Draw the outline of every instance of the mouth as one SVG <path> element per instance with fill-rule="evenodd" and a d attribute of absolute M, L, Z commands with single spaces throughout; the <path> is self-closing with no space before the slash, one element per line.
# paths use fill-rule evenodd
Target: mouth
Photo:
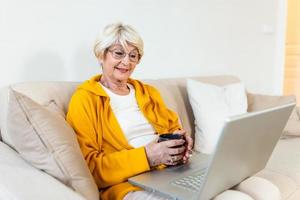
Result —
<path fill-rule="evenodd" d="M 122 73 L 126 73 L 130 70 L 126 68 L 116 67 L 114 68 L 116 69 L 120 72 Z"/>

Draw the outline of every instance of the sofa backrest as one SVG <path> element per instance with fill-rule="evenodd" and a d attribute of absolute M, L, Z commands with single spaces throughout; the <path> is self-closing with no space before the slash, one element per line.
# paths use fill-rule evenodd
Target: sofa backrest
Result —
<path fill-rule="evenodd" d="M 72 95 L 76 88 L 81 83 L 77 82 L 27 82 L 10 85 L 10 87 L 19 92 L 24 94 L 40 104 L 63 115 L 67 112 L 69 102 Z M 178 114 L 180 118 L 180 121 L 185 130 L 186 130 L 193 135 L 194 131 L 194 118 L 191 107 L 189 103 L 186 88 L 186 82 L 187 78 L 167 78 L 169 79 L 145 80 L 144 82 L 152 85 L 159 90 L 167 106 Z M 233 76 L 212 76 L 210 77 L 191 77 L 191 79 L 200 80 L 200 81 L 217 85 L 223 85 L 241 81 L 239 79 Z M 7 105 L 8 97 L 8 87 L 0 89 L 0 103 L 1 107 L 0 118 L 0 127 L 2 132 L 6 131 L 5 122 L 6 110 L 5 106 Z"/>
<path fill-rule="evenodd" d="M 192 109 L 189 102 L 186 87 L 187 80 L 188 78 L 211 84 L 220 86 L 238 82 L 241 82 L 237 77 L 231 76 L 227 76 L 215 76 L 199 77 L 177 78 L 160 79 L 154 80 L 145 80 L 144 82 L 148 83 L 153 86 L 157 88 L 160 92 L 164 100 L 166 105 L 172 110 L 176 112 L 179 116 L 181 124 L 185 130 L 193 136 L 194 134 L 194 117 Z"/>
<path fill-rule="evenodd" d="M 45 107 L 62 115 L 63 115 L 67 112 L 69 100 L 76 88 L 80 83 L 78 82 L 26 82 L 22 83 L 18 83 L 0 89 L 0 103 L 1 107 L 0 110 L 0 129 L 1 131 L 0 136 L 5 142 L 5 135 L 7 134 L 6 130 L 6 121 L 8 100 L 9 96 L 8 95 L 9 87 L 21 93 L 22 93 L 31 98 L 38 103 L 45 106 Z"/>

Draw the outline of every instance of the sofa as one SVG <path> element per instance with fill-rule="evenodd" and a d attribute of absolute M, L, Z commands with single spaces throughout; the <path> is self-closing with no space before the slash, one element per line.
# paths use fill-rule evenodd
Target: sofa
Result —
<path fill-rule="evenodd" d="M 38 199 L 51 200 L 55 199 L 76 200 L 92 199 L 85 196 L 67 185 L 62 181 L 46 172 L 35 167 L 18 152 L 8 139 L 10 133 L 7 128 L 7 115 L 9 114 L 8 103 L 10 97 L 8 91 L 12 89 L 32 99 L 56 115 L 65 116 L 70 98 L 75 89 L 81 83 L 77 82 L 24 82 L 10 85 L 1 89 L 0 94 L 0 186 L 0 199 L 11 200 L 33 200 Z M 279 199 L 288 200 L 300 200 L 300 139 L 297 134 L 300 136 L 300 131 L 295 130 L 300 122 L 297 108 L 294 114 L 290 117 L 285 130 L 266 166 L 263 170 L 245 180 L 235 187 L 220 194 L 215 198 L 216 200 L 235 199 L 250 199 L 275 200 Z M 194 132 L 194 118 L 192 109 L 189 103 L 186 87 L 186 82 L 187 78 L 171 78 L 167 79 L 147 80 L 144 81 L 158 88 L 166 104 L 171 109 L 179 114 L 181 123 L 185 130 L 193 136 Z M 247 93 L 248 107 L 248 112 L 251 112 L 295 101 L 294 96 L 275 96 Z M 220 86 L 228 84 L 235 83 L 240 81 L 237 77 L 231 76 L 211 76 L 209 77 L 191 77 L 195 80 Z"/>

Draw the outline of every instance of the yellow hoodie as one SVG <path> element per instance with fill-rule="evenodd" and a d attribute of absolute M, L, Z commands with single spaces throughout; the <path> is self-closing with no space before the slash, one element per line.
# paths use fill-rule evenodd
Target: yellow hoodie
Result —
<path fill-rule="evenodd" d="M 127 180 L 130 177 L 146 171 L 150 170 L 144 147 L 135 148 L 128 144 L 127 140 L 110 106 L 110 99 L 103 89 L 99 82 L 101 75 L 97 75 L 86 81 L 77 88 L 71 99 L 67 115 L 67 120 L 76 132 L 78 141 L 80 145 L 82 153 L 97 184 L 101 191 L 101 199 L 105 200 L 122 199 L 128 192 L 132 191 L 141 190 L 141 189 L 130 184 Z M 177 115 L 166 107 L 158 91 L 153 87 L 136 80 L 129 79 L 128 83 L 134 86 L 138 105 L 144 115 L 149 122 L 159 134 L 164 133 L 173 132 L 181 128 L 179 124 Z"/>

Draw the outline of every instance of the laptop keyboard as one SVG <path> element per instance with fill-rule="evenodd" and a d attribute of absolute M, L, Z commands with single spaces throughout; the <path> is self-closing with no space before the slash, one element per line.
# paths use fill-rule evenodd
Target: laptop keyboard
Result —
<path fill-rule="evenodd" d="M 180 178 L 181 179 L 177 179 L 171 182 L 172 185 L 185 189 L 190 191 L 195 192 L 199 191 L 203 180 L 206 173 L 206 169 L 204 169 L 202 170 L 195 173 L 195 174 Z"/>

